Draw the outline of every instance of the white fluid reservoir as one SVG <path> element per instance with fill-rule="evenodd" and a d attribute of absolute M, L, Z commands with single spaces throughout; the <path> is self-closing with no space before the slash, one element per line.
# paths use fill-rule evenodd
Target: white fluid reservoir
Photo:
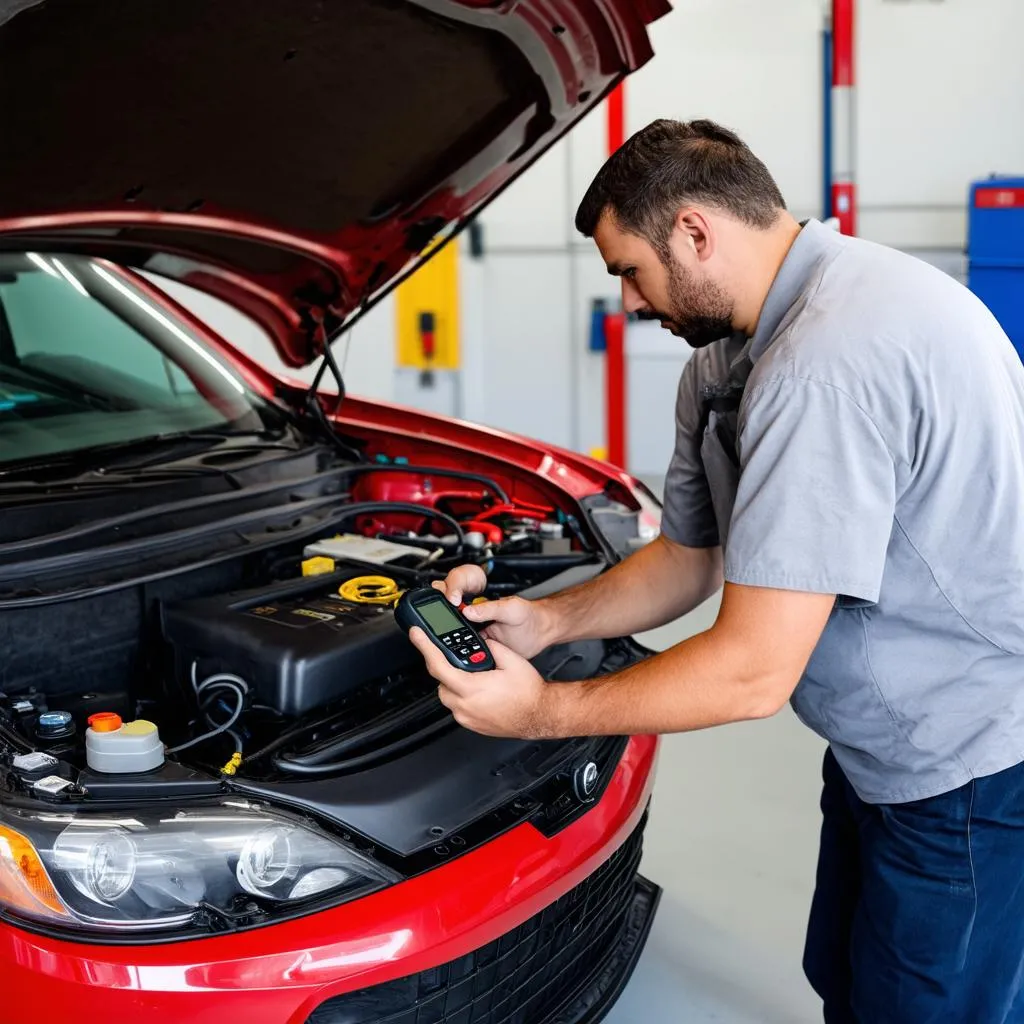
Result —
<path fill-rule="evenodd" d="M 106 713 L 91 716 L 86 734 L 86 758 L 88 766 L 94 771 L 108 773 L 133 773 L 149 771 L 159 767 L 164 763 L 164 750 L 157 727 L 154 723 L 144 720 L 123 723 L 117 715 Z"/>

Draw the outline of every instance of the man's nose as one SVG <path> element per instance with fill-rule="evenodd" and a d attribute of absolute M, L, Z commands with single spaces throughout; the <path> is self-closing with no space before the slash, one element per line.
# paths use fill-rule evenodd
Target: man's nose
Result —
<path fill-rule="evenodd" d="M 649 308 L 648 304 L 639 290 L 633 282 L 626 278 L 621 278 L 622 305 L 624 312 L 632 314 L 643 311 Z"/>

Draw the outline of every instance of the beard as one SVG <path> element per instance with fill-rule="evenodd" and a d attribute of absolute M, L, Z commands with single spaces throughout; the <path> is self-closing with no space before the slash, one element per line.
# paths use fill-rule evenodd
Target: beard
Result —
<path fill-rule="evenodd" d="M 734 304 L 725 291 L 716 283 L 706 279 L 698 279 L 669 254 L 664 262 L 668 273 L 669 310 L 645 312 L 637 315 L 642 319 L 661 321 L 675 335 L 682 338 L 693 348 L 701 348 L 733 334 Z"/>

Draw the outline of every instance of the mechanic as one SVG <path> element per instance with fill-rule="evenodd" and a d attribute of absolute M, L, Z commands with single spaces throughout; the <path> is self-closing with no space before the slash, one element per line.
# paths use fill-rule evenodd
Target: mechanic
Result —
<path fill-rule="evenodd" d="M 770 172 L 738 137 L 713 123 L 659 120 L 632 137 L 601 169 L 578 209 L 576 228 L 595 241 L 611 274 L 620 277 L 625 310 L 656 320 L 696 349 L 682 373 L 676 412 L 677 442 L 666 480 L 662 536 L 590 583 L 536 602 L 513 598 L 466 607 L 467 618 L 494 622 L 485 632 L 498 669 L 476 675 L 455 670 L 421 634 L 413 636 L 457 721 L 480 734 L 532 737 L 679 732 L 774 715 L 789 700 L 802 721 L 826 739 L 820 859 L 804 958 L 805 972 L 824 1002 L 826 1021 L 871 1024 L 1024 1022 L 1024 367 L 997 322 L 972 294 L 945 274 L 907 255 L 791 217 Z M 678 618 L 715 593 L 725 583 L 714 627 L 622 672 L 582 683 L 545 684 L 528 660 L 553 643 L 642 632 Z M 483 570 L 466 565 L 438 584 L 455 604 L 485 588 Z"/>

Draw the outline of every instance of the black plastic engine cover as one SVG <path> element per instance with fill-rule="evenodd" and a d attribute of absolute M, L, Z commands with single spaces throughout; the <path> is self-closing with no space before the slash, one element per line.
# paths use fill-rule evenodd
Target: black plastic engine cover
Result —
<path fill-rule="evenodd" d="M 408 858 L 460 834 L 468 850 L 475 845 L 468 833 L 476 822 L 518 802 L 505 819 L 505 828 L 536 816 L 539 807 L 540 786 L 564 776 L 567 805 L 549 808 L 565 816 L 549 831 L 553 832 L 573 818 L 574 811 L 586 808 L 571 793 L 572 774 L 592 760 L 598 765 L 599 777 L 593 798 L 599 800 L 622 754 L 625 741 L 585 738 L 557 741 L 537 741 L 485 737 L 456 726 L 392 760 L 357 773 L 279 781 L 256 781 L 237 776 L 229 784 L 236 791 L 313 813 L 355 831 L 377 845 Z M 480 838 L 490 841 L 497 833 L 492 830 Z"/>
<path fill-rule="evenodd" d="M 300 716 L 353 692 L 372 680 L 416 665 L 422 660 L 394 619 L 393 611 L 388 607 L 344 602 L 338 595 L 339 584 L 363 572 L 353 571 L 300 579 L 272 587 L 211 597 L 163 607 L 163 632 L 184 667 L 200 660 L 204 676 L 217 670 L 238 674 L 254 688 L 261 702 L 288 716 Z"/>

